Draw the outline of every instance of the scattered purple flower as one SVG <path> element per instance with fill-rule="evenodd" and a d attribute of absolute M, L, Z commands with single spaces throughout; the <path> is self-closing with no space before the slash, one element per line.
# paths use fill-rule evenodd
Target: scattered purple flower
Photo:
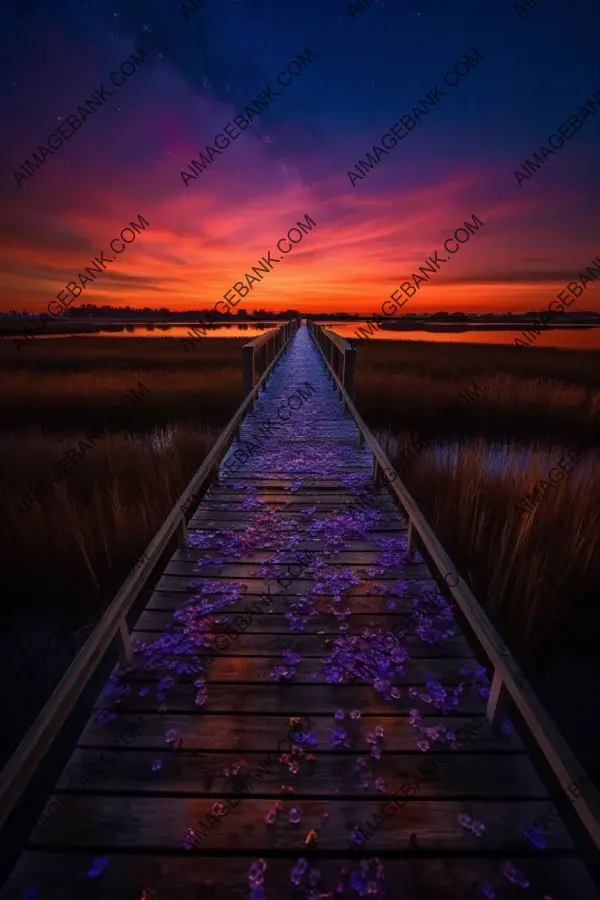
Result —
<path fill-rule="evenodd" d="M 99 876 L 104 870 L 108 865 L 108 859 L 105 857 L 96 857 L 93 861 L 88 871 L 87 876 L 89 878 L 95 878 Z"/>

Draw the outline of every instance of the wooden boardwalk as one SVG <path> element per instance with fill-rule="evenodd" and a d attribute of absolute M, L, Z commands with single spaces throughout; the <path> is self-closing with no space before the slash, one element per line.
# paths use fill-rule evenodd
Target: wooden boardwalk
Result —
<path fill-rule="evenodd" d="M 485 716 L 489 682 L 421 556 L 407 554 L 407 523 L 386 489 L 370 492 L 374 458 L 345 409 L 306 327 L 301 327 L 274 369 L 213 484 L 188 523 L 187 546 L 174 552 L 134 628 L 135 665 L 107 683 L 45 810 L 1 895 L 1 900 L 208 900 L 385 897 L 395 900 L 437 900 L 522 897 L 587 900 L 597 895 L 562 820 L 551 816 L 541 847 L 525 836 L 526 829 L 548 812 L 550 798 L 521 741 L 507 721 L 500 731 L 492 729 Z"/>

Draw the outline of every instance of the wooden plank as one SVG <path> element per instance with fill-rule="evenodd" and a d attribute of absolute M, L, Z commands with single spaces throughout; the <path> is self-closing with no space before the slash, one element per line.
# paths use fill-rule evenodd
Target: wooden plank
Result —
<path fill-rule="evenodd" d="M 280 825 L 270 828 L 263 822 L 274 801 L 240 796 L 238 806 L 221 820 L 221 827 L 205 835 L 202 847 L 203 853 L 216 849 L 251 852 L 259 856 L 269 849 L 287 849 L 304 856 L 306 834 L 310 828 L 319 827 L 319 850 L 348 851 L 349 838 L 356 825 L 362 826 L 376 814 L 381 817 L 380 828 L 369 840 L 369 852 L 405 852 L 410 849 L 409 834 L 415 834 L 418 842 L 413 854 L 446 852 L 513 853 L 530 853 L 531 845 L 523 835 L 524 829 L 547 811 L 548 801 L 454 801 L 409 799 L 397 817 L 384 817 L 382 810 L 388 801 L 322 799 L 304 799 L 299 803 L 303 822 L 295 826 L 284 818 Z M 29 846 L 97 848 L 146 851 L 176 849 L 189 829 L 210 816 L 215 801 L 195 798 L 120 796 L 80 796 L 70 815 L 51 816 Z M 549 821 L 546 836 L 549 851 L 573 850 L 573 842 L 559 819 Z M 478 837 L 458 824 L 459 813 L 464 813 L 486 825 L 485 835 Z M 288 813 L 297 801 L 285 798 L 284 807 Z M 328 824 L 322 828 L 321 814 L 328 811 Z M 57 798 L 51 794 L 48 806 Z"/>
<path fill-rule="evenodd" d="M 286 502 L 290 499 L 302 500 L 311 503 L 323 499 L 333 502 L 338 502 L 341 498 L 353 502 L 366 499 L 369 504 L 381 501 L 386 504 L 390 500 L 394 503 L 392 496 L 388 490 L 380 487 L 376 489 L 374 481 L 370 478 L 366 478 L 363 486 L 353 488 L 343 484 L 341 480 L 331 483 L 329 487 L 310 484 L 294 485 L 291 481 L 284 485 L 270 487 L 267 479 L 262 479 L 258 485 L 232 488 L 228 480 L 213 483 L 205 496 L 206 500 L 225 498 L 238 501 L 241 495 L 245 497 L 249 494 L 258 497 L 272 499 L 278 502 Z"/>
<path fill-rule="evenodd" d="M 361 500 L 379 511 L 398 509 L 388 491 L 381 490 L 376 494 L 367 493 L 363 499 L 358 491 L 354 493 L 340 485 L 330 490 L 311 490 L 303 489 L 292 491 L 266 490 L 262 485 L 257 490 L 248 492 L 229 490 L 225 482 L 223 486 L 215 485 L 205 494 L 198 508 L 210 507 L 211 503 L 229 503 L 237 505 L 251 499 L 259 499 L 270 505 L 278 506 L 292 503 L 307 507 L 318 505 L 344 506 L 349 505 L 360 507 L 356 502 Z"/>
<path fill-rule="evenodd" d="M 214 520 L 215 525 L 210 527 L 222 528 L 226 527 L 225 523 L 230 522 L 240 523 L 240 510 L 212 509 L 208 506 L 200 505 L 191 519 L 192 527 L 197 527 L 200 522 L 206 526 L 207 522 Z M 383 511 L 375 523 L 378 531 L 395 531 L 406 527 L 406 520 L 402 518 L 397 518 L 394 509 L 390 508 L 389 511 Z M 298 526 L 297 520 L 303 510 L 284 507 L 276 510 L 276 514 L 283 524 Z M 243 518 L 246 525 L 260 519 L 266 510 L 260 509 L 244 509 Z M 333 509 L 329 509 L 324 506 L 317 506 L 315 510 L 311 515 L 311 520 L 327 520 L 333 513 Z"/>
<path fill-rule="evenodd" d="M 142 885 L 148 892 L 149 900 L 249 900 L 248 871 L 253 859 L 234 855 L 202 858 L 196 855 L 162 855 L 106 854 L 106 867 L 98 878 L 90 880 L 87 876 L 92 858 L 90 854 L 66 854 L 27 850 L 20 860 L 7 888 L 0 895 L 1 900 L 23 900 L 34 882 L 44 885 L 40 900 L 130 900 L 140 900 Z M 465 856 L 441 859 L 386 859 L 383 864 L 383 873 L 391 900 L 457 900 L 480 897 L 479 885 L 486 881 L 492 882 L 502 891 L 497 894 L 498 900 L 518 900 L 522 897 L 541 898 L 545 895 L 560 900 L 597 900 L 598 895 L 582 862 L 575 859 L 559 859 L 545 856 L 514 860 L 531 881 L 532 889 L 526 892 L 509 884 L 500 874 L 502 860 Z M 274 900 L 298 900 L 306 889 L 306 877 L 301 888 L 295 887 L 290 880 L 290 871 L 297 857 L 279 858 L 266 854 L 265 895 Z M 339 879 L 340 870 L 347 860 L 341 857 L 337 859 L 318 858 L 318 869 L 320 873 L 319 890 L 332 893 Z M 340 895 L 340 900 L 359 896 L 349 889 Z M 401 894 L 389 893 L 390 886 L 401 885 Z M 347 870 L 358 869 L 358 863 L 348 861 Z"/>
<path fill-rule="evenodd" d="M 165 742 L 165 734 L 171 730 L 183 739 L 183 749 L 190 750 L 239 752 L 248 751 L 263 753 L 274 751 L 282 737 L 295 729 L 289 723 L 289 717 L 282 715 L 265 716 L 261 715 L 239 716 L 235 712 L 219 716 L 208 713 L 188 715 L 169 712 L 159 713 L 144 712 L 144 726 L 140 729 L 135 741 L 135 748 L 166 752 L 172 747 Z M 497 735 L 483 716 L 467 716 L 447 715 L 443 717 L 423 715 L 421 723 L 424 728 L 433 727 L 442 722 L 447 729 L 455 732 L 468 753 L 513 753 L 524 750 L 522 742 L 512 729 L 509 734 Z M 384 729 L 386 752 L 404 753 L 414 751 L 419 736 L 406 715 L 390 715 L 389 705 L 387 717 L 363 713 L 358 723 L 364 734 L 379 726 Z M 90 719 L 79 740 L 79 745 L 90 748 L 108 747 L 117 740 L 130 720 L 130 715 L 116 707 L 116 718 L 101 725 L 94 716 Z M 317 755 L 328 748 L 334 721 L 330 708 L 326 714 L 313 714 L 308 725 L 318 740 L 312 751 Z"/>
<path fill-rule="evenodd" d="M 340 477 L 335 475 L 299 473 L 296 475 L 284 473 L 276 477 L 272 477 L 267 472 L 258 477 L 241 470 L 228 477 L 223 476 L 218 483 L 214 485 L 214 489 L 232 493 L 242 491 L 251 491 L 256 488 L 260 491 L 286 493 L 294 493 L 289 489 L 296 484 L 302 485 L 297 492 L 301 494 L 305 491 L 316 493 L 337 491 L 343 485 Z M 375 483 L 370 468 L 365 473 L 364 483 L 370 488 L 375 489 Z M 382 488 L 382 496 L 386 493 Z M 351 492 L 357 491 L 356 487 Z"/>
<path fill-rule="evenodd" d="M 309 586 L 309 581 L 294 580 L 288 592 L 274 592 L 275 582 L 256 580 L 251 583 L 251 589 L 243 593 L 239 601 L 223 609 L 221 614 L 231 614 L 251 607 L 263 597 L 270 596 L 272 612 L 283 616 L 301 597 L 301 591 Z M 150 610 L 157 609 L 165 610 L 178 609 L 185 603 L 193 602 L 194 598 L 201 596 L 198 588 L 188 587 L 190 579 L 185 579 L 179 576 L 162 576 L 146 607 Z M 422 596 L 422 589 L 427 589 L 428 584 L 426 578 L 418 581 L 407 581 L 408 587 L 405 598 L 394 595 L 370 595 L 351 593 L 349 599 L 345 598 L 352 609 L 352 615 L 389 612 L 387 605 L 390 601 L 396 603 L 396 610 L 402 612 L 405 608 L 400 601 Z M 333 610 L 331 595 L 322 595 L 314 605 L 323 614 Z M 428 585 L 432 588 L 436 585 L 431 580 Z"/>
<path fill-rule="evenodd" d="M 272 663 L 287 649 L 292 649 L 302 655 L 303 659 L 321 659 L 328 651 L 327 642 L 334 639 L 337 635 L 326 635 L 295 633 L 265 634 L 247 633 L 219 638 L 209 647 L 198 647 L 198 655 L 202 656 L 218 654 L 221 658 L 244 656 L 258 658 L 270 658 Z M 401 642 L 406 649 L 411 659 L 424 658 L 428 660 L 442 658 L 459 659 L 463 660 L 471 658 L 470 663 L 473 669 L 473 655 L 465 638 L 459 634 L 433 645 L 423 642 L 417 635 L 409 634 Z M 147 644 L 157 640 L 157 634 L 137 630 L 132 632 L 132 640 Z"/>
<path fill-rule="evenodd" d="M 358 634 L 368 627 L 393 630 L 400 621 L 397 614 L 412 615 L 412 607 L 409 600 L 403 603 L 399 602 L 394 613 L 389 611 L 379 614 L 354 613 L 346 619 L 350 634 Z M 245 616 L 247 626 L 246 635 L 258 634 L 263 635 L 279 635 L 284 634 L 297 636 L 305 632 L 290 631 L 290 622 L 283 614 L 266 613 L 262 615 L 254 613 L 251 602 L 246 601 L 246 606 L 250 611 Z M 145 609 L 136 622 L 135 628 L 145 632 L 162 633 L 173 624 L 173 611 L 165 610 Z M 339 622 L 330 615 L 317 615 L 309 619 L 307 630 L 314 634 L 339 635 Z M 232 625 L 235 615 L 225 610 L 211 626 L 211 632 L 216 633 L 232 632 Z M 404 622 L 409 620 L 402 619 L 403 628 Z"/>
<path fill-rule="evenodd" d="M 247 715 L 276 713 L 280 715 L 295 716 L 317 713 L 331 714 L 332 709 L 367 709 L 373 714 L 401 715 L 420 705 L 408 695 L 408 690 L 402 690 L 400 698 L 391 703 L 384 700 L 368 685 L 325 684 L 312 682 L 308 684 L 276 683 L 245 684 L 236 682 L 234 691 L 229 683 L 222 682 L 209 685 L 207 701 L 200 713 L 194 703 L 194 691 L 190 684 L 177 683 L 169 692 L 165 706 L 171 713 L 184 712 L 196 714 L 236 712 L 240 715 Z M 129 679 L 129 691 L 117 704 L 114 695 L 105 687 L 100 695 L 96 707 L 113 709 L 117 705 L 121 710 L 134 712 L 157 711 L 157 701 L 152 692 L 142 697 L 138 692 L 156 679 L 156 673 L 149 673 L 144 680 Z M 470 692 L 459 695 L 455 714 L 482 714 L 482 698 Z"/>
<path fill-rule="evenodd" d="M 316 560 L 321 559 L 329 566 L 346 567 L 355 567 L 374 566 L 386 557 L 382 550 L 376 549 L 359 551 L 347 549 L 341 549 L 334 551 L 325 551 L 321 547 L 318 551 L 304 551 L 305 556 L 300 552 L 290 551 L 278 554 L 277 566 L 282 567 L 293 564 L 297 567 L 293 571 L 300 574 L 298 566 L 307 566 Z M 217 548 L 211 549 L 198 549 L 193 546 L 176 550 L 172 557 L 171 561 L 185 561 L 190 562 L 201 561 L 208 557 L 214 556 Z M 272 550 L 250 551 L 234 561 L 239 565 L 249 564 L 253 565 L 270 563 L 278 551 Z M 399 555 L 406 547 L 398 549 Z"/>
<path fill-rule="evenodd" d="M 192 578 L 216 578 L 236 580 L 264 580 L 265 576 L 261 574 L 261 565 L 250 562 L 243 563 L 231 562 L 220 565 L 212 565 L 199 560 L 195 561 L 183 560 L 170 560 L 165 567 L 165 575 L 182 576 Z M 336 568 L 342 568 L 352 572 L 369 584 L 384 584 L 401 579 L 405 580 L 409 577 L 423 579 L 430 575 L 429 569 L 425 565 L 409 562 L 404 566 L 386 567 L 385 571 L 374 578 L 368 576 L 366 567 L 348 564 Z M 268 578 L 275 579 L 278 573 L 287 574 L 284 566 L 277 564 L 264 564 L 269 570 Z M 310 565 L 303 570 L 304 580 L 314 583 L 315 577 L 310 574 Z"/>
<path fill-rule="evenodd" d="M 199 592 L 196 583 L 201 581 L 201 575 L 196 573 L 195 577 L 187 577 L 183 575 L 162 575 L 156 586 L 156 590 L 170 592 L 179 591 L 189 593 Z M 376 590 L 380 587 L 385 588 L 389 587 L 389 581 L 373 579 L 366 583 L 351 589 L 344 594 L 344 600 L 352 604 L 353 610 L 367 612 L 369 608 L 357 609 L 356 599 L 360 596 L 367 596 L 366 589 Z M 259 596 L 271 588 L 271 596 L 275 596 L 273 590 L 275 583 L 273 579 L 245 578 L 244 580 L 248 585 L 246 596 Z M 406 596 L 414 596 L 420 592 L 419 587 L 427 582 L 427 575 L 415 575 L 413 576 L 405 575 L 402 580 L 406 582 L 407 586 Z M 287 593 L 281 592 L 282 596 L 290 597 L 302 594 L 314 586 L 314 580 L 298 578 L 294 581 Z M 389 594 L 385 600 L 398 598 L 398 594 Z M 378 598 L 368 597 L 371 604 Z M 431 585 L 435 584 L 433 579 L 429 579 Z M 325 597 L 333 595 L 321 595 Z M 425 567 L 414 567 L 420 569 Z"/>
<path fill-rule="evenodd" d="M 206 680 L 213 684 L 223 683 L 236 684 L 264 684 L 272 682 L 271 672 L 273 668 L 282 664 L 282 656 L 260 657 L 227 656 L 219 653 L 211 662 Z M 473 658 L 452 658 L 446 659 L 432 654 L 430 657 L 408 659 L 404 666 L 405 676 L 394 674 L 387 675 L 391 684 L 406 687 L 413 685 L 424 685 L 434 668 L 436 679 L 446 687 L 469 680 L 458 673 L 460 668 L 469 665 L 473 668 Z M 301 660 L 294 666 L 295 674 L 292 680 L 294 684 L 319 685 L 327 684 L 320 658 L 309 657 Z M 151 682 L 167 676 L 167 668 L 157 667 L 142 675 L 140 668 L 136 671 L 139 676 Z M 134 659 L 140 664 L 144 659 L 140 653 L 134 653 Z M 170 655 L 169 659 L 185 660 L 185 656 Z"/>
<path fill-rule="evenodd" d="M 380 554 L 381 550 L 374 540 L 361 540 L 346 540 L 343 545 L 339 545 L 338 554 L 343 561 L 345 554 L 359 553 L 373 554 Z M 303 538 L 297 543 L 294 553 L 299 554 L 303 552 L 310 553 L 322 553 L 327 549 L 324 543 L 320 541 L 307 540 Z M 266 547 L 252 551 L 252 558 L 260 559 L 270 557 L 277 551 L 272 548 Z M 196 536 L 202 540 L 207 539 L 211 531 L 207 529 L 193 529 L 189 528 L 188 535 L 191 542 Z M 184 553 L 203 553 L 189 542 L 187 547 L 178 551 Z M 216 540 L 221 533 L 217 529 L 214 533 Z M 408 533 L 405 527 L 404 536 Z M 397 537 L 403 537 L 399 533 Z"/>
<path fill-rule="evenodd" d="M 487 799 L 502 798 L 544 799 L 547 794 L 527 755 L 449 753 L 439 756 L 427 755 L 438 766 L 434 774 L 423 774 L 425 759 L 422 753 L 396 755 L 388 752 L 388 748 L 376 766 L 376 776 L 384 778 L 390 795 L 417 780 L 419 799 Z M 150 753 L 135 748 L 123 752 L 95 776 L 90 784 L 76 791 L 78 796 L 106 791 L 125 793 L 202 796 L 218 799 L 234 794 L 232 783 L 223 773 L 234 761 L 244 761 L 246 773 L 254 771 L 260 763 L 263 754 L 247 754 L 240 760 L 229 753 L 162 752 Z M 363 738 L 361 750 L 352 754 L 322 754 L 313 762 L 300 761 L 300 770 L 291 779 L 287 766 L 279 761 L 276 750 L 268 760 L 274 766 L 243 792 L 249 796 L 280 797 L 282 783 L 292 782 L 296 795 L 355 797 L 383 802 L 384 796 L 374 785 L 375 776 L 371 776 L 369 786 L 363 786 L 364 771 L 357 763 L 358 756 L 368 757 L 369 746 Z M 71 787 L 76 773 L 85 771 L 96 757 L 87 750 L 76 750 L 57 785 L 57 791 Z M 158 758 L 162 768 L 152 770 Z"/>

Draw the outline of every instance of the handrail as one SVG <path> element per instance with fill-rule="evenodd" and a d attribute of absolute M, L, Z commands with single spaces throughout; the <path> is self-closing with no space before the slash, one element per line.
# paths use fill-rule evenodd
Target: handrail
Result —
<path fill-rule="evenodd" d="M 143 554 L 144 564 L 129 574 L 86 642 L 82 647 L 38 716 L 0 774 L 0 828 L 4 825 L 30 782 L 39 765 L 73 709 L 114 639 L 118 639 L 121 646 L 121 658 L 126 665 L 132 662 L 132 652 L 126 620 L 126 616 L 156 567 L 163 553 L 176 533 L 181 545 L 185 545 L 187 526 L 186 514 L 191 506 L 200 499 L 199 494 L 209 478 L 215 473 L 246 413 L 254 405 L 255 397 L 268 379 L 274 366 L 297 327 L 297 320 L 291 320 L 275 332 L 282 335 L 277 344 L 278 350 L 271 360 L 266 370 L 248 394 L 221 434 Z"/>
<path fill-rule="evenodd" d="M 298 327 L 299 320 L 293 319 L 276 329 L 272 329 L 242 346 L 242 357 L 244 392 L 245 396 L 253 390 L 257 380 L 257 358 L 264 363 L 265 370 Z"/>
<path fill-rule="evenodd" d="M 519 709 L 525 723 L 566 795 L 570 796 L 569 789 L 575 786 L 581 795 L 573 804 L 581 821 L 596 847 L 600 849 L 600 795 L 591 783 L 560 732 L 536 696 L 514 658 L 464 580 L 458 573 L 414 500 L 392 466 L 389 460 L 359 413 L 325 354 L 321 350 L 327 367 L 365 442 L 369 445 L 374 457 L 374 478 L 379 482 L 383 473 L 389 488 L 395 495 L 407 516 L 409 529 L 409 553 L 413 545 L 415 531 L 439 574 L 444 573 L 443 577 L 454 600 L 460 609 L 493 666 L 494 672 L 485 716 L 495 729 L 503 719 L 508 696 Z M 320 327 L 311 321 L 309 329 L 312 336 Z M 451 574 L 458 580 L 452 587 L 446 579 Z M 393 481 L 386 473 L 394 473 Z M 321 349 L 321 343 L 315 339 L 317 346 Z M 583 797 L 583 784 L 587 793 Z"/>
<path fill-rule="evenodd" d="M 312 320 L 308 320 L 309 331 L 321 350 L 326 359 L 339 378 L 350 398 L 354 401 L 355 393 L 355 364 L 356 356 L 354 346 L 330 329 L 317 325 Z"/>

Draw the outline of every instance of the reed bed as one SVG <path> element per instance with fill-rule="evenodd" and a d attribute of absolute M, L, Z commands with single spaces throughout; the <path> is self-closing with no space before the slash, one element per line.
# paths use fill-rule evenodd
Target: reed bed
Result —
<path fill-rule="evenodd" d="M 373 427 L 422 431 L 443 438 L 455 437 L 518 438 L 523 440 L 550 439 L 593 444 L 600 440 L 600 352 L 564 350 L 553 348 L 523 348 L 499 346 L 459 345 L 372 341 L 357 348 L 357 405 Z M 481 395 L 456 416 L 454 400 L 461 391 L 475 381 L 481 388 Z"/>
<path fill-rule="evenodd" d="M 200 338 L 193 346 L 184 344 L 179 338 L 168 337 L 160 338 L 139 337 L 125 338 L 79 336 L 47 340 L 42 338 L 28 343 L 15 354 L 0 355 L 0 371 L 8 372 L 21 370 L 63 372 L 74 371 L 78 373 L 94 370 L 128 371 L 132 369 L 182 369 L 188 371 L 209 371 L 216 367 L 231 365 L 240 367 L 240 347 L 249 339 L 227 338 Z"/>
<path fill-rule="evenodd" d="M 357 350 L 357 406 L 377 435 L 441 541 L 510 646 L 529 667 L 569 632 L 581 646 L 581 620 L 591 627 L 600 622 L 600 610 L 595 599 L 600 587 L 600 468 L 597 451 L 600 440 L 600 352 L 575 350 L 381 341 L 362 344 Z M 533 514 L 520 517 L 516 507 L 570 446 L 587 447 L 588 457 L 541 499 Z M 430 444 L 408 466 L 400 451 L 422 436 Z M 458 414 L 453 400 L 474 381 L 482 390 Z"/>
<path fill-rule="evenodd" d="M 116 587 L 138 558 L 160 526 L 216 439 L 219 430 L 200 425 L 175 424 L 142 437 L 126 433 L 108 435 L 86 454 L 86 458 L 27 513 L 14 513 L 14 504 L 39 473 L 40 459 L 58 458 L 72 443 L 51 437 L 38 430 L 31 430 L 25 435 L 4 434 L 0 439 L 0 481 L 5 513 L 0 520 L 0 559 L 6 585 L 26 596 L 30 604 L 47 604 L 60 595 L 59 608 L 92 604 L 94 596 L 111 584 Z"/>
<path fill-rule="evenodd" d="M 600 623 L 597 595 L 600 582 L 600 471 L 597 458 L 592 452 L 542 498 L 533 513 L 520 517 L 515 507 L 524 494 L 530 494 L 537 480 L 546 476 L 550 459 L 557 461 L 565 452 L 565 446 L 536 443 L 526 449 L 513 442 L 503 448 L 501 466 L 497 446 L 485 439 L 425 449 L 404 476 L 404 481 L 443 544 L 512 649 L 529 663 L 568 633 L 580 631 L 581 620 L 591 630 Z M 387 432 L 376 433 L 392 461 L 401 469 L 399 452 L 414 435 Z"/>
<path fill-rule="evenodd" d="M 155 427 L 173 420 L 191 423 L 201 421 L 212 426 L 224 425 L 242 400 L 241 351 L 242 341 L 234 339 L 208 339 L 200 342 L 186 354 L 178 339 L 127 339 L 81 338 L 69 340 L 40 341 L 25 350 L 18 365 L 5 362 L 0 371 L 3 387 L 0 397 L 0 419 L 5 429 L 25 428 L 32 423 L 49 432 L 60 433 L 76 430 L 92 431 L 110 423 L 114 416 L 111 412 L 122 397 L 132 390 L 140 390 L 139 381 L 149 389 L 142 402 L 132 407 L 127 419 L 127 427 L 133 430 Z"/>
<path fill-rule="evenodd" d="M 16 606 L 21 593 L 60 608 L 120 582 L 159 527 L 196 469 L 200 466 L 219 433 L 242 401 L 241 346 L 245 341 L 233 339 L 200 340 L 187 354 L 178 339 L 74 338 L 33 343 L 24 350 L 17 364 L 4 360 L 0 365 L 3 388 L 0 398 L 0 488 L 3 510 L 0 520 L 0 560 L 6 587 L 15 591 Z M 93 440 L 82 461 L 25 513 L 21 501 L 67 451 L 105 429 L 109 432 Z M 114 416 L 120 400 L 134 389 L 141 395 L 121 417 Z"/>
<path fill-rule="evenodd" d="M 541 379 L 585 386 L 600 389 L 600 351 L 532 346 L 523 348 L 512 345 L 392 340 L 355 341 L 360 375 L 371 371 L 426 374 L 442 378 L 468 378 L 478 374 L 491 376 L 502 373 L 521 379 Z"/>

